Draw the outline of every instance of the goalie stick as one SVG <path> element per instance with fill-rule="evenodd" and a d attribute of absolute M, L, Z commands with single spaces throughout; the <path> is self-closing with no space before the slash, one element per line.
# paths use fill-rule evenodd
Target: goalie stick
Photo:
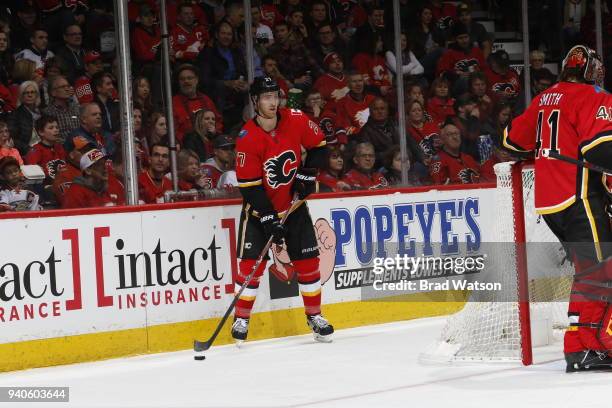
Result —
<path fill-rule="evenodd" d="M 256 271 L 271 247 L 273 238 L 271 235 L 256 261 L 249 275 L 246 277 L 245 281 L 235 295 L 232 301 L 212 335 L 208 340 L 204 341 L 194 340 L 194 344 L 193 348 L 195 352 L 200 352 L 208 350 L 216 339 L 221 330 L 234 308 L 240 296 L 252 279 Z M 290 208 L 285 213 L 281 219 L 281 224 L 284 224 L 291 212 L 292 212 L 305 200 L 298 200 L 296 195 L 295 195 Z"/>

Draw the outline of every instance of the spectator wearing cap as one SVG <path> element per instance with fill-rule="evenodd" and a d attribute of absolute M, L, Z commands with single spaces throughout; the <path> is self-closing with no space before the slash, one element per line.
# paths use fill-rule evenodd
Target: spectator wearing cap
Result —
<path fill-rule="evenodd" d="M 57 119 L 50 116 L 44 115 L 35 122 L 36 131 L 42 140 L 33 146 L 25 157 L 25 163 L 29 165 L 39 165 L 44 171 L 46 176 L 45 185 L 51 185 L 59 169 L 66 165 L 66 153 L 60 141 L 60 130 L 58 124 Z"/>
<path fill-rule="evenodd" d="M 456 98 L 454 108 L 457 116 L 447 118 L 447 122 L 451 123 L 460 130 L 462 142 L 461 147 L 461 151 L 467 153 L 476 160 L 480 160 L 478 148 L 478 138 L 481 134 L 480 112 L 478 108 L 478 101 L 468 93 Z"/>
<path fill-rule="evenodd" d="M 21 171 L 19 162 L 13 157 L 3 157 L 0 161 L 0 212 L 9 211 L 36 211 L 44 209 L 39 204 L 39 196 L 35 193 L 25 188 L 24 177 Z"/>
<path fill-rule="evenodd" d="M 407 34 L 402 31 L 400 40 L 402 56 L 402 71 L 405 81 L 410 81 L 419 80 L 424 72 L 424 68 L 418 60 L 413 52 L 412 52 Z M 389 38 L 386 42 L 385 50 L 385 58 L 388 69 L 395 75 L 396 73 L 396 64 L 395 49 L 393 41 Z"/>
<path fill-rule="evenodd" d="M 41 101 L 40 93 L 38 85 L 33 81 L 26 81 L 19 85 L 18 108 L 11 114 L 9 122 L 9 129 L 16 147 L 23 157 L 26 155 L 30 147 L 40 140 L 34 129 L 34 123 L 41 115 L 40 107 Z"/>
<path fill-rule="evenodd" d="M 103 131 L 103 125 L 102 112 L 97 103 L 90 103 L 81 105 L 79 114 L 80 122 L 80 126 L 71 133 L 64 143 L 64 147 L 67 152 L 80 148 L 88 144 L 93 144 L 97 149 L 102 150 L 107 154 L 114 155 L 115 147 L 113 138 L 110 133 Z"/>
<path fill-rule="evenodd" d="M 348 94 L 349 90 L 346 77 L 344 74 L 344 64 L 342 59 L 339 54 L 335 52 L 331 52 L 325 56 L 325 59 L 323 60 L 326 72 L 315 81 L 313 88 L 318 91 L 326 102 L 332 101 L 335 102 L 343 98 Z"/>
<path fill-rule="evenodd" d="M 77 24 L 70 24 L 65 27 L 63 33 L 63 39 L 64 43 L 56 49 L 56 56 L 61 59 L 67 71 L 66 75 L 70 82 L 72 83 L 80 76 L 84 75 L 85 71 L 84 60 L 85 52 L 82 47 L 83 41 L 83 35 L 81 27 Z"/>
<path fill-rule="evenodd" d="M 23 160 L 21 155 L 18 150 L 13 147 L 13 141 L 12 141 L 9 128 L 6 122 L 0 120 L 0 158 L 7 157 L 12 157 L 16 159 L 21 166 L 23 164 Z"/>
<path fill-rule="evenodd" d="M 325 58 L 331 53 L 336 53 L 340 58 L 345 66 L 350 60 L 348 56 L 348 48 L 346 42 L 337 33 L 337 29 L 330 21 L 325 21 L 317 28 L 315 38 L 310 38 L 310 44 L 312 55 L 318 66 L 325 67 Z"/>
<path fill-rule="evenodd" d="M 93 91 L 91 84 L 91 78 L 97 73 L 103 71 L 102 57 L 97 51 L 91 51 L 86 53 L 83 59 L 85 68 L 85 74 L 77 79 L 74 84 L 75 93 L 79 104 L 84 104 L 92 102 L 94 98 Z"/>
<path fill-rule="evenodd" d="M 198 155 L 200 162 L 204 162 L 212 155 L 213 147 L 212 142 L 216 136 L 216 129 L 215 125 L 216 119 L 213 111 L 206 109 L 202 109 L 196 113 L 194 120 L 194 131 L 185 135 L 183 147 L 193 151 Z"/>
<path fill-rule="evenodd" d="M 175 58 L 179 62 L 190 62 L 194 61 L 200 52 L 206 45 L 209 39 L 208 31 L 204 26 L 199 24 L 195 18 L 194 7 L 191 3 L 185 2 L 178 5 L 177 10 L 177 18 L 175 27 L 173 27 L 170 34 L 171 38 L 171 43 Z"/>
<path fill-rule="evenodd" d="M 48 49 L 48 34 L 43 28 L 37 27 L 32 32 L 30 36 L 30 46 L 15 54 L 15 60 L 26 59 L 36 62 L 36 69 L 42 73 L 44 69 L 46 61 L 50 58 L 54 56 L 54 53 Z"/>
<path fill-rule="evenodd" d="M 480 167 L 473 157 L 461 151 L 462 140 L 461 135 L 461 131 L 449 121 L 441 129 L 442 148 L 438 155 L 437 159 L 430 163 L 430 174 L 434 184 L 469 184 L 479 182 L 480 172 Z"/>
<path fill-rule="evenodd" d="M 246 64 L 241 49 L 234 46 L 233 33 L 232 27 L 228 22 L 222 21 L 215 27 L 213 45 L 204 49 L 199 55 L 196 63 L 199 67 L 203 88 L 207 94 L 214 96 L 215 105 L 222 113 L 225 123 L 235 123 L 240 121 L 245 104 L 246 97 L 248 90 L 248 84 L 245 79 L 247 75 L 246 70 Z"/>
<path fill-rule="evenodd" d="M 453 25 L 452 31 L 455 42 L 449 45 L 447 49 L 442 55 L 438 63 L 436 70 L 436 76 L 447 75 L 452 84 L 452 91 L 453 95 L 458 95 L 467 92 L 467 81 L 470 74 L 477 71 L 483 71 L 486 65 L 483 53 L 481 49 L 473 46 L 470 42 L 469 34 L 465 25 L 459 22 Z"/>
<path fill-rule="evenodd" d="M 56 201 L 61 208 L 65 195 L 73 181 L 77 177 L 81 175 L 80 164 L 80 160 L 83 154 L 97 147 L 93 144 L 82 144 L 78 141 L 71 151 L 66 151 L 66 161 L 65 165 L 58 168 L 52 186 L 52 191 Z"/>
<path fill-rule="evenodd" d="M 201 165 L 201 169 L 204 179 L 204 188 L 218 188 L 219 180 L 223 173 L 234 169 L 235 159 L 235 142 L 230 136 L 224 135 L 218 135 L 213 141 L 213 156 Z"/>
<path fill-rule="evenodd" d="M 91 149 L 83 154 L 80 159 L 80 163 L 81 175 L 75 178 L 66 193 L 62 204 L 62 208 L 80 208 L 103 207 L 121 205 L 125 205 L 125 195 L 122 189 L 118 190 L 116 185 L 111 185 L 105 153 L 98 149 Z"/>
<path fill-rule="evenodd" d="M 79 117 L 79 106 L 74 95 L 74 90 L 67 78 L 61 75 L 53 78 L 50 82 L 48 87 L 48 91 L 51 97 L 49 105 L 43 110 L 43 114 L 56 118 L 59 126 L 60 134 L 60 141 L 63 143 L 74 129 L 78 128 L 80 124 Z"/>
<path fill-rule="evenodd" d="M 457 20 L 466 26 L 468 32 L 470 37 L 470 43 L 481 48 L 485 59 L 491 54 L 493 41 L 492 35 L 486 31 L 485 27 L 481 24 L 472 20 L 472 8 L 466 3 L 460 3 L 457 8 L 457 12 L 458 16 Z"/>
<path fill-rule="evenodd" d="M 216 106 L 212 100 L 206 95 L 198 91 L 199 78 L 197 69 L 192 64 L 183 64 L 177 70 L 176 76 L 178 81 L 179 91 L 172 99 L 176 138 L 182 144 L 184 135 L 193 131 L 193 125 L 195 118 L 195 114 L 202 109 L 208 109 L 214 111 L 216 118 L 216 124 L 217 132 L 223 131 L 223 119 Z"/>
<path fill-rule="evenodd" d="M 347 182 L 351 187 L 353 189 L 367 189 L 371 190 L 376 189 L 383 188 L 388 186 L 388 182 L 380 172 L 374 170 L 375 158 L 375 153 L 374 146 L 368 142 L 363 142 L 356 145 L 355 147 L 353 159 L 353 167 L 345 176 Z"/>
<path fill-rule="evenodd" d="M 159 27 L 156 23 L 155 15 L 150 6 L 146 4 L 142 4 L 139 9 L 139 19 L 131 35 L 131 43 L 134 59 L 137 64 L 142 65 L 150 64 L 156 61 L 161 41 L 161 36 Z"/>
<path fill-rule="evenodd" d="M 489 92 L 496 100 L 503 101 L 514 101 L 521 89 L 518 74 L 510 66 L 509 56 L 507 52 L 503 50 L 497 50 L 488 57 L 489 65 L 485 71 L 489 87 Z"/>
<path fill-rule="evenodd" d="M 150 146 L 149 159 L 149 166 L 139 174 L 138 178 L 139 194 L 139 200 L 146 204 L 163 203 L 164 199 L 164 193 L 173 189 L 172 182 L 166 175 L 169 169 L 170 163 L 170 150 L 167 144 L 159 143 Z"/>
<path fill-rule="evenodd" d="M 94 101 L 100 108 L 102 115 L 102 131 L 113 134 L 119 132 L 121 127 L 119 121 L 119 101 L 114 98 L 115 90 L 111 74 L 104 72 L 99 72 L 93 76 L 91 82 L 94 93 Z"/>

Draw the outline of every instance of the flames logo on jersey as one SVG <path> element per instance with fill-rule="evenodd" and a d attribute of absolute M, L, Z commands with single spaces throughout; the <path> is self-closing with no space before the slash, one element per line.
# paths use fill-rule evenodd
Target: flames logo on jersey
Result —
<path fill-rule="evenodd" d="M 472 59 L 463 59 L 455 63 L 455 71 L 460 72 L 471 72 L 478 71 L 479 64 L 477 60 L 474 58 L 470 58 Z"/>
<path fill-rule="evenodd" d="M 297 171 L 297 159 L 295 153 L 291 150 L 287 150 L 274 157 L 269 158 L 264 164 L 264 168 L 268 185 L 273 188 L 277 188 L 283 185 L 286 185 L 290 183 L 294 177 Z"/>
<path fill-rule="evenodd" d="M 64 160 L 59 159 L 55 159 L 48 162 L 47 161 L 46 167 L 48 176 L 52 179 L 55 179 L 56 176 L 59 172 L 66 164 Z"/>
<path fill-rule="evenodd" d="M 452 17 L 450 16 L 443 16 L 438 20 L 437 25 L 440 30 L 445 30 L 449 29 L 453 26 L 454 22 Z"/>
<path fill-rule="evenodd" d="M 512 96 L 516 94 L 516 89 L 512 83 L 506 82 L 501 82 L 497 83 L 492 86 L 492 90 L 497 94 L 502 94 L 506 96 Z"/>
<path fill-rule="evenodd" d="M 434 140 L 440 136 L 436 133 L 432 133 L 432 134 L 426 136 L 419 142 L 419 146 L 423 152 L 425 156 L 429 156 L 430 157 L 436 154 L 437 150 L 434 145 Z"/>
<path fill-rule="evenodd" d="M 458 174 L 458 175 L 460 179 L 463 184 L 469 184 L 474 183 L 478 181 L 478 173 L 474 170 L 470 168 L 463 168 Z"/>

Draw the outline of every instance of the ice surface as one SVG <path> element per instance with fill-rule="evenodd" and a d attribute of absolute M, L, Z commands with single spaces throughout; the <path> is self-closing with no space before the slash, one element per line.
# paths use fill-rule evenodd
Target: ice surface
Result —
<path fill-rule="evenodd" d="M 434 318 L 337 331 L 332 344 L 315 343 L 311 335 L 247 343 L 239 349 L 234 346 L 215 347 L 207 353 L 205 361 L 195 361 L 191 351 L 160 354 L 0 374 L 0 386 L 70 386 L 70 401 L 68 405 L 52 404 L 0 404 L 0 406 L 75 407 L 250 407 L 272 408 L 277 407 L 368 407 L 446 407 L 461 408 L 492 407 L 496 408 L 555 407 L 610 407 L 609 391 L 612 387 L 612 373 L 587 373 L 565 374 L 561 356 L 557 352 L 550 360 L 528 367 L 506 364 L 458 366 L 420 365 L 417 357 L 440 333 L 445 318 Z"/>

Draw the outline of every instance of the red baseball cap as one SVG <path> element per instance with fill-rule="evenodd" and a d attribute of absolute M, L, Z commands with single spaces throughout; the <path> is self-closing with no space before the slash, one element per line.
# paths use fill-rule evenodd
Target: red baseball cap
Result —
<path fill-rule="evenodd" d="M 91 51 L 87 53 L 86 53 L 83 59 L 85 64 L 91 63 L 97 61 L 102 59 L 101 54 L 95 51 Z"/>

